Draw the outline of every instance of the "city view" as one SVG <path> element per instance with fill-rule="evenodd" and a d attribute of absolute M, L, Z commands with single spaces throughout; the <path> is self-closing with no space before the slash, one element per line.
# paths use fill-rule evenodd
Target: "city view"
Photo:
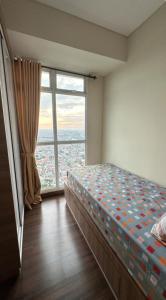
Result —
<path fill-rule="evenodd" d="M 71 144 L 59 144 L 57 147 L 57 154 L 56 152 L 56 148 L 54 148 L 54 144 L 50 145 L 37 145 L 36 152 L 36 160 L 40 178 L 42 187 L 42 190 L 54 189 L 58 187 L 57 184 L 59 177 L 59 187 L 63 187 L 64 182 L 66 178 L 67 171 L 74 167 L 83 166 L 85 163 L 85 143 L 73 143 L 75 144 L 69 143 Z M 68 141 L 85 140 L 85 135 L 84 130 L 78 129 L 73 129 L 59 129 L 57 133 L 58 141 Z M 51 129 L 39 129 L 38 142 L 48 142 L 48 141 L 53 143 L 53 137 Z M 55 154 L 58 158 L 58 162 L 55 165 Z"/>

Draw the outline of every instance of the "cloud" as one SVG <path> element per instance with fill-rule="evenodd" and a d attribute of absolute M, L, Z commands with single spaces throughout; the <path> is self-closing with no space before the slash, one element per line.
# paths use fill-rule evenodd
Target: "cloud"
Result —
<path fill-rule="evenodd" d="M 56 77 L 57 79 L 57 86 L 59 89 L 63 89 L 79 91 L 84 91 L 84 79 L 82 78 L 70 76 L 59 74 L 58 73 Z"/>

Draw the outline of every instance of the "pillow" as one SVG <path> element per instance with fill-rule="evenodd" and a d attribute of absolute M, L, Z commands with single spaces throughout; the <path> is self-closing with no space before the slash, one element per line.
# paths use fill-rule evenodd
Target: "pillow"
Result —
<path fill-rule="evenodd" d="M 158 222 L 153 225 L 151 232 L 157 240 L 158 239 L 165 247 L 166 245 L 166 212 L 158 221 Z"/>

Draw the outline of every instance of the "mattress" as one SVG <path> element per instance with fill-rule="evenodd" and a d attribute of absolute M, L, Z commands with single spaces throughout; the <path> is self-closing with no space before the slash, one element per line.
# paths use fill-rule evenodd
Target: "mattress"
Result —
<path fill-rule="evenodd" d="M 101 165 L 88 166 L 74 169 L 68 172 L 67 181 L 68 186 L 72 189 L 88 212 L 119 258 L 128 270 L 128 271 L 147 297 L 148 300 L 161 300 L 166 299 L 166 248 L 152 236 L 150 232 L 153 225 L 156 221 L 166 210 L 166 188 L 160 186 L 156 184 L 124 170 L 112 164 L 105 164 Z"/>

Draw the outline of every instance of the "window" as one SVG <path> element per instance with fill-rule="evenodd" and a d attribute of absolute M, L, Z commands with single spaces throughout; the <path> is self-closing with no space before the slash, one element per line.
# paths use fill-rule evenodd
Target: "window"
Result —
<path fill-rule="evenodd" d="M 86 125 L 86 100 L 85 81 L 83 77 L 62 73 L 47 69 L 43 69 L 41 79 L 40 113 L 39 120 L 39 126 L 36 153 L 36 160 L 42 187 L 42 191 L 63 188 L 64 182 L 66 178 L 67 170 L 71 169 L 71 168 L 85 165 L 86 131 L 85 129 Z"/>

